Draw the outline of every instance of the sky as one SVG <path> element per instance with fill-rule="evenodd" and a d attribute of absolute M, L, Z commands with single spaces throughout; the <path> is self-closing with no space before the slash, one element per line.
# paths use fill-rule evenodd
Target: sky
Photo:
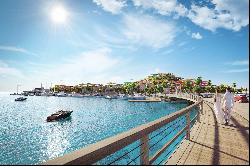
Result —
<path fill-rule="evenodd" d="M 52 0 L 0 0 L 0 91 L 16 91 L 17 84 L 21 90 L 30 90 L 43 84 L 46 88 L 56 84 L 76 85 L 82 83 L 102 83 L 113 82 L 120 83 L 139 80 L 150 74 L 156 73 L 169 72 L 184 78 L 196 78 L 200 76 L 205 80 L 212 80 L 212 84 L 226 84 L 231 85 L 235 82 L 238 87 L 249 87 L 249 0 L 193 0 L 187 1 L 181 0 Z"/>

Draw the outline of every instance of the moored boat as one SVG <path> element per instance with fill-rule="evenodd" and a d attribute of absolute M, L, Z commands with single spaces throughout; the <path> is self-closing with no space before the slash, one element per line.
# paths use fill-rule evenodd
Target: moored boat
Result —
<path fill-rule="evenodd" d="M 57 93 L 57 96 L 60 97 L 67 97 L 68 95 L 66 94 L 68 93 L 61 92 Z"/>
<path fill-rule="evenodd" d="M 105 99 L 117 99 L 119 97 L 115 96 L 111 96 L 107 95 L 106 97 L 105 95 Z"/>
<path fill-rule="evenodd" d="M 132 96 L 128 96 L 127 99 L 130 100 L 144 100 L 147 98 L 145 96 L 137 94 L 136 94 Z"/>
<path fill-rule="evenodd" d="M 20 97 L 18 98 L 16 98 L 15 101 L 24 101 L 28 98 Z"/>
<path fill-rule="evenodd" d="M 53 114 L 51 114 L 51 115 L 47 117 L 46 121 L 49 122 L 58 121 L 56 120 L 64 119 L 70 116 L 73 111 L 65 111 L 61 110 Z"/>

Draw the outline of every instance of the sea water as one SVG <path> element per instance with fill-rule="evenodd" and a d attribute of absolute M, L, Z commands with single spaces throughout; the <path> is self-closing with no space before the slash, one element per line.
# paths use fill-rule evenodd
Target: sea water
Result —
<path fill-rule="evenodd" d="M 84 147 L 88 145 L 123 132 L 138 126 L 152 121 L 177 111 L 187 106 L 189 103 L 181 103 L 155 102 L 148 103 L 142 102 L 128 102 L 127 100 L 115 99 L 107 99 L 95 97 L 84 97 L 80 98 L 70 97 L 64 97 L 28 96 L 26 101 L 20 102 L 13 101 L 20 96 L 16 96 L 5 94 L 0 94 L 0 164 L 39 164 L 47 160 L 57 157 Z M 74 110 L 70 118 L 57 122 L 46 122 L 46 117 L 61 109 L 66 110 Z M 178 129 L 171 133 L 162 141 L 169 140 L 172 135 L 181 130 L 181 122 L 185 123 L 185 119 L 180 117 L 172 127 Z M 122 159 L 114 164 L 123 164 L 129 161 L 138 155 L 139 148 L 130 153 L 126 160 Z M 112 160 L 112 155 L 100 161 L 98 164 L 107 163 Z M 152 146 L 159 139 L 158 135 L 149 141 Z M 160 144 L 152 148 L 151 153 L 155 152 Z M 138 158 L 130 164 L 138 164 Z M 126 148 L 131 148 L 139 142 L 139 140 L 132 145 Z M 181 141 L 181 137 L 177 142 L 176 146 Z M 165 132 L 171 132 L 171 127 Z M 159 135 L 163 136 L 167 133 L 163 133 Z M 118 155 L 117 151 L 113 156 Z M 153 132 L 149 137 L 153 137 Z M 174 147 L 169 150 L 173 151 Z"/>

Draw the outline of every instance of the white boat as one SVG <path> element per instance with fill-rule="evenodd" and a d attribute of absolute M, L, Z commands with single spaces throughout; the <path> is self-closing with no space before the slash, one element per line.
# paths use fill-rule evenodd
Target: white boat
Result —
<path fill-rule="evenodd" d="M 68 93 L 61 92 L 57 93 L 57 96 L 60 97 L 67 97 L 68 95 L 66 94 Z"/>
<path fill-rule="evenodd" d="M 71 94 L 71 97 L 83 97 L 83 95 L 78 93 L 73 93 L 75 94 Z"/>
<path fill-rule="evenodd" d="M 127 95 L 119 95 L 119 98 L 123 100 L 128 100 L 129 96 Z"/>
<path fill-rule="evenodd" d="M 107 95 L 106 97 L 105 95 L 105 99 L 117 99 L 119 97 L 115 96 L 111 96 Z"/>
<path fill-rule="evenodd" d="M 83 97 L 93 97 L 89 94 L 85 94 L 83 95 L 81 96 Z"/>
<path fill-rule="evenodd" d="M 147 97 L 137 94 L 133 95 L 135 96 L 128 96 L 127 99 L 130 100 L 145 100 L 146 98 Z"/>

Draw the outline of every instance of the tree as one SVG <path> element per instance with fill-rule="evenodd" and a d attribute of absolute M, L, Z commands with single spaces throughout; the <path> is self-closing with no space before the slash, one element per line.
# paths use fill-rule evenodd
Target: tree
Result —
<path fill-rule="evenodd" d="M 201 85 L 202 81 L 202 77 L 198 77 L 195 82 L 196 86 L 194 88 L 194 92 L 198 93 L 200 96 L 200 94 L 202 90 Z"/>
<path fill-rule="evenodd" d="M 202 82 L 202 77 L 198 77 L 195 82 L 197 86 L 200 86 Z"/>
<path fill-rule="evenodd" d="M 233 83 L 232 88 L 233 86 L 233 90 L 235 93 L 236 89 L 236 83 Z"/>
<path fill-rule="evenodd" d="M 210 80 L 208 80 L 208 86 L 212 86 L 212 81 Z"/>
<path fill-rule="evenodd" d="M 200 95 L 202 88 L 201 87 L 196 85 L 193 90 L 194 90 L 194 92 L 198 93 Z"/>

